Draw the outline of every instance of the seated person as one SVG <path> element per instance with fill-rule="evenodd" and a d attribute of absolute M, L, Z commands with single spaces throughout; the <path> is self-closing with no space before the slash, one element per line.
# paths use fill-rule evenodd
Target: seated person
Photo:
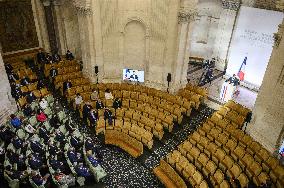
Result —
<path fill-rule="evenodd" d="M 114 102 L 113 103 L 113 108 L 117 109 L 120 108 L 121 108 L 122 104 L 121 100 L 119 98 L 115 98 Z"/>
<path fill-rule="evenodd" d="M 48 148 L 50 155 L 54 155 L 54 156 L 58 154 L 59 152 L 63 152 L 59 150 L 59 149 L 53 141 L 49 141 L 48 146 Z"/>
<path fill-rule="evenodd" d="M 104 120 L 108 120 L 108 124 L 111 125 L 112 125 L 112 119 L 113 121 L 112 112 L 111 113 L 110 109 L 106 108 L 104 114 Z"/>
<path fill-rule="evenodd" d="M 5 167 L 5 171 L 6 173 L 10 178 L 14 180 L 19 180 L 20 182 L 22 178 L 23 179 L 27 177 L 27 175 L 28 175 L 26 171 L 22 171 L 11 169 L 13 168 L 9 165 Z"/>
<path fill-rule="evenodd" d="M 98 119 L 98 113 L 96 109 L 92 109 L 89 114 L 89 120 L 91 124 L 91 125 L 95 125 Z"/>
<path fill-rule="evenodd" d="M 55 140 L 59 142 L 63 142 L 65 139 L 65 137 L 63 133 L 58 129 L 57 129 L 55 133 Z"/>
<path fill-rule="evenodd" d="M 44 146 L 37 141 L 31 141 L 30 143 L 30 147 L 33 151 L 33 152 L 41 154 L 44 154 L 45 152 Z"/>
<path fill-rule="evenodd" d="M 35 154 L 30 154 L 28 157 L 28 163 L 30 167 L 34 170 L 39 170 L 43 165 L 42 159 L 37 155 Z"/>
<path fill-rule="evenodd" d="M 72 134 L 71 139 L 70 137 L 70 142 L 71 146 L 77 149 L 79 149 L 83 144 L 80 140 L 76 135 Z"/>
<path fill-rule="evenodd" d="M 72 84 L 70 79 L 66 81 L 63 83 L 63 93 L 67 92 L 65 91 L 72 87 Z"/>
<path fill-rule="evenodd" d="M 94 89 L 90 97 L 92 101 L 98 100 L 98 94 L 97 90 Z"/>
<path fill-rule="evenodd" d="M 58 172 L 57 170 L 54 174 L 55 179 L 57 180 L 59 184 L 63 185 L 74 186 L 76 182 L 74 181 L 76 181 L 75 177 L 71 175 L 67 175 L 61 172 L 60 171 L 59 169 Z"/>
<path fill-rule="evenodd" d="M 83 162 L 83 157 L 81 153 L 76 152 L 74 148 L 69 148 L 69 151 L 67 153 L 69 159 L 71 163 L 79 162 Z"/>
<path fill-rule="evenodd" d="M 21 154 L 22 155 L 19 155 L 17 163 L 17 170 L 20 171 L 25 171 L 27 168 L 25 161 L 26 161 L 26 157 L 25 156 Z"/>
<path fill-rule="evenodd" d="M 44 52 L 43 52 L 40 50 L 37 55 L 37 61 L 41 63 L 45 63 L 44 62 L 46 59 Z"/>
<path fill-rule="evenodd" d="M 61 58 L 57 52 L 53 54 L 52 58 L 54 62 L 58 62 L 61 61 Z"/>
<path fill-rule="evenodd" d="M 50 176 L 50 174 L 46 174 L 43 178 L 41 175 L 41 174 L 35 171 L 33 171 L 31 175 L 32 177 L 33 182 L 38 186 L 43 186 L 47 183 L 48 179 Z"/>
<path fill-rule="evenodd" d="M 12 139 L 12 143 L 15 148 L 18 149 L 22 148 L 23 146 L 24 141 L 17 136 L 16 136 Z"/>
<path fill-rule="evenodd" d="M 103 109 L 104 107 L 104 105 L 102 101 L 101 100 L 97 100 L 96 103 L 96 108 L 99 109 Z"/>
<path fill-rule="evenodd" d="M 112 100 L 114 98 L 112 94 L 109 89 L 106 89 L 105 92 L 105 99 L 108 100 Z"/>
<path fill-rule="evenodd" d="M 21 119 L 17 117 L 15 116 L 17 115 L 11 114 L 10 117 L 11 118 L 10 122 L 13 127 L 17 129 L 19 129 L 21 127 L 22 123 Z"/>
<path fill-rule="evenodd" d="M 48 64 L 52 64 L 53 62 L 53 60 L 52 56 L 48 53 L 47 52 L 46 59 Z"/>
<path fill-rule="evenodd" d="M 49 72 L 49 76 L 54 80 L 55 77 L 57 76 L 58 72 L 56 68 L 52 66 L 52 67 Z"/>
<path fill-rule="evenodd" d="M 27 104 L 25 104 L 23 108 L 22 107 L 23 112 L 26 117 L 29 117 L 34 114 L 34 112 L 28 102 Z"/>
<path fill-rule="evenodd" d="M 87 153 L 87 157 L 88 159 L 94 167 L 97 167 L 99 165 L 99 161 L 90 153 Z"/>
<path fill-rule="evenodd" d="M 74 98 L 76 107 L 77 111 L 78 110 L 80 106 L 83 102 L 83 100 L 82 96 L 78 93 L 77 92 L 75 99 Z"/>
<path fill-rule="evenodd" d="M 82 164 L 84 163 L 79 163 L 75 168 L 75 170 L 78 176 L 87 177 L 93 176 L 92 175 L 87 167 Z"/>
<path fill-rule="evenodd" d="M 59 169 L 60 171 L 64 171 L 65 169 L 64 163 L 58 160 L 56 160 L 54 156 L 50 155 L 49 158 L 49 163 L 54 170 L 57 171 Z"/>
<path fill-rule="evenodd" d="M 53 114 L 49 121 L 49 122 L 52 128 L 53 127 L 56 129 L 58 129 L 60 125 L 60 121 L 57 115 L 55 114 Z"/>
<path fill-rule="evenodd" d="M 40 102 L 39 103 L 40 108 L 43 110 L 47 108 L 48 107 L 48 103 L 46 99 L 45 98 L 41 98 Z"/>
<path fill-rule="evenodd" d="M 45 84 L 43 80 L 39 80 L 37 86 L 38 91 L 39 90 L 45 87 Z"/>
<path fill-rule="evenodd" d="M 30 104 L 37 99 L 36 97 L 32 91 L 31 91 L 27 94 L 26 98 L 28 103 Z"/>
<path fill-rule="evenodd" d="M 6 143 L 12 142 L 11 141 L 11 140 L 15 135 L 15 133 L 14 132 L 10 130 L 10 127 L 2 126 L 0 126 L 0 139 Z"/>
<path fill-rule="evenodd" d="M 69 60 L 73 60 L 74 58 L 73 54 L 69 51 L 71 50 L 67 50 L 66 55 L 66 59 Z"/>
<path fill-rule="evenodd" d="M 18 159 L 19 159 L 19 155 L 11 150 L 9 149 L 7 149 L 7 151 L 6 155 L 10 163 L 13 164 L 17 163 Z"/>
<path fill-rule="evenodd" d="M 25 127 L 25 131 L 28 132 L 32 137 L 32 134 L 34 134 L 36 130 L 33 128 L 31 124 L 27 124 Z"/>
<path fill-rule="evenodd" d="M 11 64 L 7 63 L 5 63 L 5 66 L 4 64 L 7 74 L 11 73 L 13 70 L 13 68 Z"/>
<path fill-rule="evenodd" d="M 20 89 L 19 85 L 18 85 L 13 82 L 11 84 L 11 93 L 12 97 L 14 97 L 17 101 L 23 94 Z"/>
<path fill-rule="evenodd" d="M 36 117 L 37 121 L 41 122 L 45 122 L 47 120 L 47 116 L 40 110 L 38 109 Z"/>
<path fill-rule="evenodd" d="M 89 137 L 87 137 L 85 141 L 85 149 L 86 151 L 90 150 L 94 151 L 93 150 L 95 147 L 93 140 Z"/>
<path fill-rule="evenodd" d="M 49 140 L 50 135 L 48 131 L 43 127 L 40 127 L 38 131 L 38 134 L 40 138 L 43 138 L 45 143 Z"/>
<path fill-rule="evenodd" d="M 29 78 L 24 76 L 21 80 L 20 82 L 22 86 L 25 86 L 29 84 L 30 83 L 30 79 Z"/>
<path fill-rule="evenodd" d="M 65 127 L 68 132 L 71 133 L 75 131 L 75 129 L 69 120 L 68 119 L 65 123 Z"/>
<path fill-rule="evenodd" d="M 15 73 L 13 71 L 9 74 L 8 75 L 9 82 L 17 82 L 15 81 L 19 80 L 19 76 Z"/>

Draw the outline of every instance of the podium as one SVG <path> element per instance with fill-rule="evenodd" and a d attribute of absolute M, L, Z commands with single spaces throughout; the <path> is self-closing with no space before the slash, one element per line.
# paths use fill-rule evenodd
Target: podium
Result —
<path fill-rule="evenodd" d="M 234 93 L 236 88 L 233 84 L 229 84 L 228 82 L 224 82 L 221 89 L 220 95 L 220 99 L 225 102 L 226 102 L 232 99 Z"/>

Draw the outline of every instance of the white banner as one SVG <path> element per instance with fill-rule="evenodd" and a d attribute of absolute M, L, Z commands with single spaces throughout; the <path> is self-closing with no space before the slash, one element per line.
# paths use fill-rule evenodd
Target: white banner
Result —
<path fill-rule="evenodd" d="M 226 74 L 230 76 L 234 74 L 238 75 L 237 74 L 243 61 L 246 56 L 247 58 L 244 73 L 245 71 L 244 81 L 249 83 L 257 87 L 260 87 L 271 55 L 272 49 L 274 43 L 273 34 L 278 31 L 278 26 L 282 21 L 283 17 L 283 13 L 279 12 L 260 9 L 242 6 L 240 10 L 238 18 L 232 40 L 229 55 L 228 62 L 228 66 Z"/>

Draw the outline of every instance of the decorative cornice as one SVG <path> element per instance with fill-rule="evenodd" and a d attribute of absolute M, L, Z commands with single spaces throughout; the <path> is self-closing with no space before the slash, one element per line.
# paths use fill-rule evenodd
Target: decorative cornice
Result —
<path fill-rule="evenodd" d="M 284 0 L 277 0 L 276 3 L 276 8 L 281 11 L 284 12 Z"/>
<path fill-rule="evenodd" d="M 240 4 L 241 4 L 239 0 L 222 0 L 222 6 L 224 9 L 228 9 L 236 11 L 240 8 Z"/>
<path fill-rule="evenodd" d="M 273 34 L 275 35 L 273 36 L 274 40 L 274 46 L 277 48 L 279 45 L 283 37 L 284 29 L 284 25 L 282 24 L 280 24 L 279 27 L 278 32 Z"/>
<path fill-rule="evenodd" d="M 195 9 L 187 10 L 181 9 L 178 14 L 178 21 L 179 25 L 181 23 L 188 23 L 194 20 L 197 15 L 197 10 Z"/>
<path fill-rule="evenodd" d="M 72 0 L 72 2 L 74 6 L 77 11 L 77 13 L 81 14 L 82 15 L 90 15 L 92 14 L 91 1 L 92 0 Z"/>

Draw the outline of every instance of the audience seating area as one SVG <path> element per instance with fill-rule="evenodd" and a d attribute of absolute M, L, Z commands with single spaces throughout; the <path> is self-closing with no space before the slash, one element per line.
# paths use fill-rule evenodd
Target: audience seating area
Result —
<path fill-rule="evenodd" d="M 215 113 L 202 125 L 181 144 L 171 153 L 167 155 L 166 160 L 176 171 L 182 178 L 194 186 L 207 187 L 203 181 L 206 180 L 209 185 L 222 187 L 230 187 L 232 182 L 229 180 L 238 179 L 242 187 L 246 187 L 251 179 L 258 187 L 270 179 L 275 186 L 281 188 L 284 184 L 283 179 L 284 173 L 284 169 L 274 157 L 270 155 L 268 151 L 255 141 L 241 129 L 244 122 L 244 118 L 249 112 L 249 110 L 232 101 L 229 101 Z M 239 117 L 240 122 L 237 122 L 235 117 Z M 230 116 L 227 114 L 234 114 L 234 116 Z M 225 109 L 227 113 L 223 113 Z"/>
<path fill-rule="evenodd" d="M 143 154 L 143 144 L 139 141 L 134 138 L 133 138 L 127 134 L 124 133 L 116 130 L 106 130 L 105 135 L 105 144 L 109 144 L 117 146 L 121 148 L 135 158 L 136 158 Z"/>

